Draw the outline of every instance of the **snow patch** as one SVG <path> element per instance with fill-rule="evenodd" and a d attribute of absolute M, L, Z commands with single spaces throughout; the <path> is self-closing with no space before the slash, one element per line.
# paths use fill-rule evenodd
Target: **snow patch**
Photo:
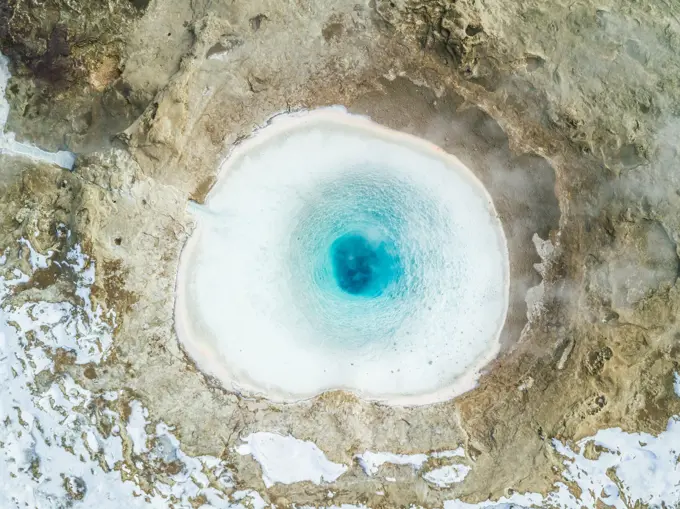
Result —
<path fill-rule="evenodd" d="M 149 423 L 148 419 L 148 410 L 142 406 L 140 402 L 135 400 L 130 403 L 130 413 L 126 429 L 133 444 L 133 454 L 139 454 L 148 451 L 147 444 L 147 435 L 145 429 Z"/>
<path fill-rule="evenodd" d="M 416 470 L 420 469 L 424 463 L 428 460 L 427 454 L 414 454 L 410 455 L 389 453 L 385 452 L 375 452 L 367 451 L 362 454 L 356 456 L 360 466 L 368 476 L 372 476 L 378 473 L 379 468 L 386 463 L 398 465 L 410 465 Z"/>
<path fill-rule="evenodd" d="M 296 508 L 301 509 L 370 509 L 369 507 L 362 504 L 340 504 L 342 505 L 321 506 L 323 507 L 313 506 L 299 506 L 295 506 Z M 411 508 L 414 509 L 416 508 Z"/>
<path fill-rule="evenodd" d="M 236 451 L 242 455 L 251 455 L 260 464 L 262 471 L 262 477 L 266 487 L 270 487 L 277 483 L 288 484 L 305 481 L 310 481 L 316 484 L 324 482 L 333 482 L 348 470 L 346 465 L 334 463 L 327 459 L 324 453 L 314 443 L 297 439 L 291 436 L 283 436 L 275 433 L 265 432 L 256 432 L 243 439 L 245 443 L 237 447 Z"/>
<path fill-rule="evenodd" d="M 428 482 L 440 487 L 447 487 L 453 484 L 462 482 L 471 470 L 471 467 L 461 464 L 453 464 L 434 469 L 428 472 L 424 473 L 422 477 Z"/>
<path fill-rule="evenodd" d="M 540 494 L 532 493 L 527 494 L 514 494 L 510 497 L 502 497 L 496 501 L 489 500 L 476 504 L 471 504 L 463 502 L 457 499 L 444 502 L 444 509 L 522 509 L 538 507 L 543 508 L 543 498 Z"/>
<path fill-rule="evenodd" d="M 67 255 L 67 260 L 59 265 L 64 268 L 71 268 L 78 276 L 75 294 L 82 299 L 83 303 L 77 306 L 69 302 L 27 302 L 14 312 L 12 320 L 25 335 L 29 333 L 39 342 L 40 346 L 54 352 L 59 348 L 68 350 L 76 354 L 76 364 L 99 363 L 104 359 L 109 350 L 113 340 L 111 327 L 103 318 L 115 321 L 115 314 L 111 312 L 105 314 L 99 305 L 95 308 L 90 298 L 91 287 L 94 282 L 94 263 L 89 263 L 89 258 L 80 251 L 80 247 L 76 246 Z M 29 251 L 29 261 L 33 270 L 47 268 L 50 263 L 59 263 L 50 261 L 51 251 L 46 256 L 36 252 L 28 240 L 21 238 L 18 243 Z"/>
<path fill-rule="evenodd" d="M 366 475 L 371 476 L 377 474 L 381 466 L 387 463 L 398 465 L 410 465 L 415 471 L 420 470 L 429 458 L 443 459 L 459 457 L 465 457 L 465 451 L 461 446 L 453 450 L 438 451 L 427 454 L 398 454 L 386 452 L 375 452 L 367 451 L 355 457 Z"/>
<path fill-rule="evenodd" d="M 232 494 L 233 499 L 239 502 L 242 502 L 248 505 L 240 503 L 236 506 L 229 506 L 230 508 L 237 509 L 264 509 L 267 505 L 261 495 L 255 491 L 251 490 L 244 490 L 242 491 L 238 491 Z M 212 506 L 202 506 L 206 509 Z"/>
<path fill-rule="evenodd" d="M 600 430 L 593 436 L 577 442 L 581 452 L 590 443 L 600 451 L 598 459 L 588 459 L 555 439 L 553 444 L 559 454 L 566 458 L 564 463 L 567 467 L 563 478 L 578 485 L 581 490 L 581 498 L 575 499 L 562 483 L 557 483 L 558 490 L 547 499 L 559 503 L 564 507 L 576 507 L 580 505 L 594 507 L 600 502 L 621 509 L 639 504 L 657 507 L 680 502 L 680 420 L 676 417 L 669 420 L 666 430 L 657 437 L 646 433 L 627 433 L 618 428 Z M 610 477 L 613 470 L 616 480 Z"/>
<path fill-rule="evenodd" d="M 48 251 L 47 255 L 43 255 L 37 252 L 33 247 L 29 241 L 22 237 L 18 242 L 20 245 L 28 250 L 29 263 L 34 271 L 38 269 L 44 269 L 48 267 L 48 261 L 54 253 L 53 251 Z"/>

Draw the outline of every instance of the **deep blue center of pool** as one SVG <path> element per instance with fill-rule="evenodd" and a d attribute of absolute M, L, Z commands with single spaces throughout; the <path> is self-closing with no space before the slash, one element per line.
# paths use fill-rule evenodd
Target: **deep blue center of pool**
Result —
<path fill-rule="evenodd" d="M 376 297 L 381 295 L 389 285 L 399 277 L 399 264 L 393 248 L 389 243 L 382 241 L 373 241 L 358 233 L 350 233 L 340 237 L 333 242 L 330 249 L 330 257 L 335 281 L 341 290 L 352 295 L 367 297 Z"/>

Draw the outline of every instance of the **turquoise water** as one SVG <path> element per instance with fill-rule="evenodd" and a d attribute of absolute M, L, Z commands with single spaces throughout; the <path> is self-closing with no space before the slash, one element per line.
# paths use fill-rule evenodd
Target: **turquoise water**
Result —
<path fill-rule="evenodd" d="M 361 232 L 353 232 L 344 235 L 335 240 L 331 246 L 329 256 L 334 278 L 339 288 L 350 295 L 357 295 L 369 298 L 378 297 L 391 285 L 397 282 L 401 271 L 400 261 L 395 248 L 390 239 L 370 239 Z"/>
<path fill-rule="evenodd" d="M 338 348 L 371 347 L 388 348 L 394 332 L 421 307 L 426 289 L 424 274 L 435 273 L 443 268 L 443 259 L 431 235 L 432 230 L 439 230 L 446 219 L 438 212 L 436 203 L 409 183 L 398 178 L 389 169 L 380 167 L 363 167 L 339 172 L 337 177 L 320 182 L 314 191 L 304 200 L 306 205 L 297 212 L 289 247 L 289 265 L 284 270 L 292 274 L 287 280 L 292 296 L 291 301 L 315 328 L 327 347 Z"/>

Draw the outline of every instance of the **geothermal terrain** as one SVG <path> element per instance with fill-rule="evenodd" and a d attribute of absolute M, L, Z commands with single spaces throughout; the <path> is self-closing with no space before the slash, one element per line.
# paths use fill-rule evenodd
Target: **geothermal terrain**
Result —
<path fill-rule="evenodd" d="M 680 223 L 680 5 L 673 1 L 576 0 L 291 1 L 59 0 L 0 2 L 0 121 L 0 315 L 0 508 L 49 508 L 481 508 L 677 507 L 680 502 L 680 288 L 678 284 Z M 338 388 L 321 382 L 303 398 L 268 397 L 268 387 L 248 388 L 215 375 L 177 333 L 184 251 L 220 189 L 229 189 L 228 156 L 280 117 L 331 106 L 427 142 L 456 158 L 485 187 L 504 235 L 507 283 L 502 283 L 504 321 L 493 338 L 493 354 L 463 393 L 405 403 L 371 396 L 372 378 Z M 284 374 L 288 360 L 263 347 L 247 361 Z M 262 177 L 256 184 L 270 187 L 271 205 L 295 191 Z M 433 338 L 423 333 L 413 352 Z M 304 366 L 289 375 L 307 380 Z M 205 306 L 219 302 L 221 285 Z M 191 301 L 195 318 L 204 308 Z M 212 268 L 220 283 L 220 260 Z"/>

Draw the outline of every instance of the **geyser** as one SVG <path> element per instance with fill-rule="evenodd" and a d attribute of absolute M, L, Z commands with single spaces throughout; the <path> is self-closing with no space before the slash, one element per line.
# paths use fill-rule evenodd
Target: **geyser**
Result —
<path fill-rule="evenodd" d="M 392 282 L 396 280 L 399 273 L 399 261 L 396 255 L 396 249 L 389 249 L 388 242 L 377 239 L 369 239 L 360 232 L 344 234 L 331 244 L 330 262 L 332 266 L 335 279 L 339 287 L 344 291 L 353 295 L 363 295 L 369 297 L 375 297 L 381 294 Z"/>
<path fill-rule="evenodd" d="M 194 207 L 198 223 L 183 252 L 177 288 L 176 325 L 179 339 L 200 368 L 233 389 L 279 401 L 299 400 L 333 389 L 350 390 L 365 398 L 396 404 L 424 404 L 446 399 L 473 388 L 482 368 L 497 354 L 508 303 L 508 254 L 504 234 L 489 195 L 473 174 L 457 159 L 424 140 L 382 127 L 369 120 L 333 108 L 278 117 L 237 147 L 222 166 L 219 179 L 203 205 Z"/>

